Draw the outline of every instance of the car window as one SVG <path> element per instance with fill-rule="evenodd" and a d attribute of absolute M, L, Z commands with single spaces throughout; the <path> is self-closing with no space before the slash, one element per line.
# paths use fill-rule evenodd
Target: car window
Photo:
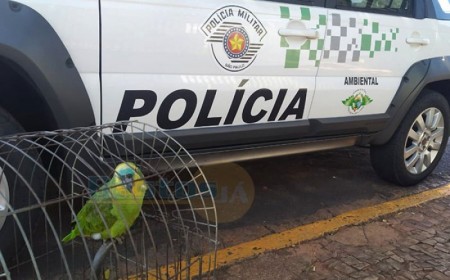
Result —
<path fill-rule="evenodd" d="M 450 20 L 450 2 L 447 0 L 438 0 L 436 4 L 435 2 L 435 10 L 437 18 L 443 20 Z"/>
<path fill-rule="evenodd" d="M 264 1 L 279 2 L 284 3 L 301 5 L 316 6 L 320 7 L 324 7 L 325 5 L 325 0 L 261 0 Z"/>
<path fill-rule="evenodd" d="M 363 10 L 369 12 L 377 13 L 396 14 L 408 16 L 407 15 L 412 15 L 411 10 L 411 4 L 412 0 L 337 0 L 336 8 L 345 9 L 350 9 Z"/>
<path fill-rule="evenodd" d="M 404 2 L 408 2 L 409 1 L 401 0 L 372 0 L 374 1 L 368 0 L 351 0 L 349 1 L 345 0 L 340 1 L 345 5 L 350 5 L 351 7 L 366 8 L 380 9 L 391 8 L 397 9 L 401 8 L 401 7 Z"/>

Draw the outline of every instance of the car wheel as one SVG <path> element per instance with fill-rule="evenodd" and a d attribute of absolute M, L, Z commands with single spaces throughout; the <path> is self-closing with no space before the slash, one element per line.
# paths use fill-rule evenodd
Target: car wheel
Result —
<path fill-rule="evenodd" d="M 410 186 L 416 184 L 428 176 L 437 165 L 443 154 L 448 141 L 450 111 L 448 103 L 444 96 L 434 91 L 426 89 L 422 92 L 421 96 L 417 99 L 391 139 L 386 144 L 378 146 L 372 146 L 370 151 L 372 166 L 380 177 L 388 181 L 404 186 Z"/>
<path fill-rule="evenodd" d="M 38 200 L 42 200 L 45 189 L 42 170 L 36 167 L 36 163 L 40 163 L 37 151 L 30 149 L 26 143 L 18 143 L 14 146 L 9 146 L 7 141 L 0 141 L 0 245 L 0 252 L 7 261 L 19 256 L 20 252 L 24 247 L 24 240 L 29 239 L 41 211 L 39 209 L 33 210 L 26 210 L 28 206 L 37 204 Z M 0 107 L 0 135 L 5 136 L 24 132 L 22 126 L 7 112 Z M 32 186 L 33 191 L 29 190 Z"/>

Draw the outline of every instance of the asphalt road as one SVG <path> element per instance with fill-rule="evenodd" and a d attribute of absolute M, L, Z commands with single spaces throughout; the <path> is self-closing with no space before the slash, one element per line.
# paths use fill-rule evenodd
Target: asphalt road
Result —
<path fill-rule="evenodd" d="M 219 249 L 315 221 L 329 218 L 348 211 L 376 204 L 440 186 L 450 182 L 450 151 L 446 152 L 436 170 L 424 181 L 416 186 L 405 188 L 388 183 L 379 178 L 371 167 L 368 148 L 355 147 L 351 148 L 323 152 L 243 162 L 238 164 L 251 176 L 254 187 L 254 199 L 246 213 L 231 222 L 221 223 L 219 214 Z M 217 206 L 219 213 L 229 211 L 237 206 L 235 196 L 232 207 L 219 194 Z M 227 197 L 229 201 L 234 196 L 230 192 Z"/>

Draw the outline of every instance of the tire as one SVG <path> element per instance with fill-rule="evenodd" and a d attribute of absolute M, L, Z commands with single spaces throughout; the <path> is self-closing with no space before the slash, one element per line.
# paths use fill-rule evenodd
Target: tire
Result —
<path fill-rule="evenodd" d="M 424 179 L 432 172 L 439 162 L 445 150 L 449 134 L 449 123 L 450 112 L 449 105 L 445 97 L 438 93 L 429 89 L 425 89 L 418 98 L 408 112 L 392 138 L 386 144 L 378 146 L 371 146 L 370 152 L 372 165 L 375 170 L 380 177 L 390 182 L 403 186 L 409 186 L 417 184 Z"/>
<path fill-rule="evenodd" d="M 42 171 L 36 168 L 36 163 L 40 162 L 37 151 L 32 149 L 27 150 L 28 145 L 24 143 L 17 144 L 18 149 L 12 148 L 2 142 L 0 145 L 0 194 L 0 207 L 6 215 L 0 222 L 0 252 L 7 262 L 20 258 L 20 252 L 24 247 L 24 238 L 29 239 L 40 215 L 40 210 L 35 210 L 23 211 L 17 214 L 17 219 L 11 215 L 10 207 L 15 210 L 22 209 L 26 207 L 37 203 L 37 199 L 32 193 L 26 183 L 27 182 L 32 186 L 35 193 L 39 199 L 43 199 L 45 189 Z M 24 132 L 22 126 L 7 112 L 0 107 L 0 135 L 2 136 L 15 134 Z M 26 151 L 26 155 L 18 150 Z M 20 230 L 19 223 L 23 231 Z"/>

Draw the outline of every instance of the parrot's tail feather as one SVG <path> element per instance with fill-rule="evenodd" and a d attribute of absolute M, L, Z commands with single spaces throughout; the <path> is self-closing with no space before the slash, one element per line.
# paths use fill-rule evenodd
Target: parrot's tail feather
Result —
<path fill-rule="evenodd" d="M 62 240 L 63 243 L 67 243 L 72 240 L 76 238 L 78 235 L 78 231 L 76 229 L 72 230 L 67 236 L 65 236 Z"/>

